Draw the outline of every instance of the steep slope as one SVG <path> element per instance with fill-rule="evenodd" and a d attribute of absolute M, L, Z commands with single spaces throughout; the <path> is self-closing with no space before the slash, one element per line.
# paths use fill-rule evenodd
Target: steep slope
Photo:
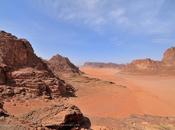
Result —
<path fill-rule="evenodd" d="M 78 67 L 77 67 L 72 63 L 70 61 L 67 57 L 64 57 L 58 54 L 54 56 L 47 62 L 50 69 L 58 76 L 73 75 L 79 75 L 81 73 Z"/>
<path fill-rule="evenodd" d="M 27 40 L 23 39 L 19 39 L 11 34 L 0 30 L 0 119 L 0 129 L 6 129 L 10 130 L 15 129 L 20 129 L 24 130 L 29 129 L 46 129 L 51 130 L 55 129 L 64 130 L 70 130 L 75 127 L 79 129 L 84 128 L 90 128 L 90 120 L 86 117 L 84 117 L 79 108 L 66 102 L 67 98 L 71 96 L 75 96 L 75 89 L 57 76 L 55 76 L 46 63 L 34 53 L 34 51 L 31 45 Z M 14 113 L 11 113 L 15 111 L 21 115 L 19 116 Z M 53 100 L 47 100 L 51 98 Z"/>
<path fill-rule="evenodd" d="M 170 66 L 175 66 L 175 47 L 172 47 L 168 49 L 164 52 L 162 62 Z"/>
<path fill-rule="evenodd" d="M 12 35 L 12 34 L 1 31 L 0 34 L 0 63 L 3 64 L 7 65 L 9 67 L 13 67 L 11 68 L 16 69 L 24 67 L 34 67 L 32 68 L 47 70 L 47 65 L 43 63 L 41 59 L 37 57 L 34 53 L 34 51 L 31 45 L 27 40 L 23 39 L 19 39 L 15 36 Z"/>
<path fill-rule="evenodd" d="M 39 96 L 44 96 L 47 98 L 53 98 L 61 96 L 70 95 L 74 95 L 74 88 L 67 84 L 62 80 L 57 77 L 55 77 L 51 70 L 48 68 L 47 64 L 43 62 L 43 60 L 36 56 L 33 49 L 31 45 L 27 40 L 23 39 L 19 39 L 11 34 L 3 31 L 1 31 L 0 34 L 0 77 L 1 75 L 0 82 L 1 86 L 0 87 L 0 97 L 3 97 L 3 99 L 15 96 L 31 98 Z"/>

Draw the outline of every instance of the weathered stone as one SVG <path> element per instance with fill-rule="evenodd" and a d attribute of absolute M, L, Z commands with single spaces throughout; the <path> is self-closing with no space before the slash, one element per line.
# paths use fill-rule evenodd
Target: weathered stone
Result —
<path fill-rule="evenodd" d="M 175 47 L 170 47 L 172 48 L 167 49 L 164 54 L 163 57 L 162 61 L 166 64 L 170 65 L 171 67 L 172 65 L 175 66 Z"/>
<path fill-rule="evenodd" d="M 67 57 L 64 57 L 58 54 L 54 56 L 48 61 L 47 62 L 47 63 L 50 69 L 58 76 L 63 76 L 70 75 L 68 76 L 77 75 L 81 74 L 81 72 L 78 67 L 77 67 L 72 63 L 70 61 Z"/>
<path fill-rule="evenodd" d="M 8 116 L 7 112 L 3 109 L 3 102 L 0 101 L 0 117 L 1 117 L 4 116 L 2 117 Z"/>
<path fill-rule="evenodd" d="M 0 94 L 0 96 L 11 97 L 17 95 L 32 97 L 43 96 L 54 98 L 56 98 L 60 96 L 73 96 L 75 91 L 74 90 L 72 86 L 67 84 L 62 80 L 54 75 L 45 62 L 40 58 L 36 56 L 33 49 L 31 45 L 27 40 L 23 39 L 19 39 L 11 34 L 3 31 L 1 31 L 0 34 L 0 85 L 7 85 L 12 88 L 8 89 L 4 87 L 0 90 L 4 92 Z M 25 88 L 23 89 L 17 89 L 19 88 Z"/>

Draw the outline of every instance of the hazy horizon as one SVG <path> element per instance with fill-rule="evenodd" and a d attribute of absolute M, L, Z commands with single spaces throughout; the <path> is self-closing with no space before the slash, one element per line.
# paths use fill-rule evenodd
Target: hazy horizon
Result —
<path fill-rule="evenodd" d="M 16 0 L 14 3 L 9 0 L 1 1 L 0 10 L 0 29 L 13 34 L 21 38 L 25 38 L 30 41 L 37 55 L 45 59 L 48 59 L 57 53 L 68 58 L 77 65 L 80 65 L 87 61 L 102 62 L 127 63 L 134 59 L 145 58 L 151 58 L 156 60 L 160 60 L 164 51 L 170 47 L 175 46 L 175 25 L 174 27 L 175 17 L 174 13 L 175 11 L 175 0 L 133 0 L 132 2 L 128 0 L 74 0 L 76 1 L 68 0 Z"/>

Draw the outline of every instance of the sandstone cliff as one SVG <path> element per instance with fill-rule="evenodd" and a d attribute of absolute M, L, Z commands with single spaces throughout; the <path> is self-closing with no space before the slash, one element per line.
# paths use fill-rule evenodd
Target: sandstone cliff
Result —
<path fill-rule="evenodd" d="M 161 62 L 152 60 L 153 59 L 146 58 L 148 59 L 140 59 L 134 60 L 130 63 L 127 65 L 126 66 L 123 70 L 123 71 L 128 72 L 137 73 L 141 72 L 139 73 L 156 73 L 160 70 L 161 66 Z"/>
<path fill-rule="evenodd" d="M 51 70 L 49 68 L 46 63 L 44 63 L 42 59 L 37 56 L 36 55 L 31 45 L 27 40 L 23 39 L 19 39 L 15 36 L 12 35 L 12 34 L 1 31 L 0 34 L 0 84 L 1 84 L 0 88 L 1 94 L 0 92 L 0 97 L 6 98 L 15 96 L 31 98 L 39 96 L 44 96 L 47 98 L 55 98 L 61 96 L 70 96 L 74 95 L 74 91 L 73 87 L 67 84 L 62 80 L 57 77 L 55 77 Z"/>
<path fill-rule="evenodd" d="M 0 129 L 20 129 L 24 130 L 29 129 L 36 129 L 51 130 L 55 129 L 64 130 L 69 130 L 77 128 L 79 129 L 84 128 L 89 129 L 91 125 L 89 119 L 82 114 L 79 108 L 66 102 L 67 98 L 71 96 L 75 96 L 75 89 L 71 85 L 66 83 L 64 80 L 60 79 L 58 75 L 56 77 L 54 72 L 48 67 L 47 63 L 36 55 L 31 45 L 27 40 L 23 39 L 19 39 L 11 34 L 4 31 L 0 31 Z M 47 106 L 43 105 L 39 106 L 39 111 L 37 106 L 30 106 L 33 110 L 27 109 L 25 114 L 19 110 L 14 111 L 19 111 L 22 116 L 18 116 L 9 114 L 9 112 L 4 109 L 4 103 L 14 104 L 14 108 L 17 102 L 22 102 L 21 107 L 28 106 L 28 102 L 33 102 L 36 98 L 38 103 L 47 101 Z M 57 56 L 52 58 L 50 61 L 54 65 L 58 65 L 62 66 L 55 71 L 59 73 L 63 72 L 70 73 L 78 73 L 79 69 L 69 62 L 68 58 L 61 57 Z M 54 105 L 56 101 L 58 105 Z M 54 100 L 47 100 L 52 99 Z"/>
<path fill-rule="evenodd" d="M 156 61 L 149 58 L 145 59 L 140 59 L 134 60 L 130 63 L 125 66 L 122 70 L 122 72 L 131 73 L 149 74 L 173 74 L 174 76 L 175 72 L 175 47 L 172 47 L 168 49 L 164 52 L 163 57 L 164 58 L 160 61 Z"/>
<path fill-rule="evenodd" d="M 170 66 L 175 66 L 175 47 L 172 47 L 168 49 L 164 52 L 162 62 Z"/>

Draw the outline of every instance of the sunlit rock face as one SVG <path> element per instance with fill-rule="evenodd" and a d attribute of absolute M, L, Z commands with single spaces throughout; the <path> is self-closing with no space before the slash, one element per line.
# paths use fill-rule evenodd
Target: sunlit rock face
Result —
<path fill-rule="evenodd" d="M 0 34 L 0 82 L 1 86 L 0 87 L 1 91 L 0 96 L 4 98 L 12 97 L 15 96 L 31 98 L 39 96 L 43 96 L 49 98 L 55 98 L 61 96 L 65 96 L 74 95 L 74 90 L 72 86 L 65 83 L 65 82 L 54 75 L 45 62 L 35 54 L 33 49 L 31 45 L 27 40 L 23 39 L 19 39 L 11 34 L 3 31 L 1 31 Z"/>
<path fill-rule="evenodd" d="M 168 49 L 164 52 L 163 57 L 164 58 L 160 61 L 156 61 L 149 58 L 143 59 L 134 60 L 130 63 L 125 66 L 127 67 L 124 67 L 123 72 L 135 73 L 152 74 L 173 74 L 174 76 L 175 72 L 175 47 L 172 47 Z"/>
<path fill-rule="evenodd" d="M 124 69 L 122 70 L 126 72 L 139 73 L 153 73 L 158 72 L 161 67 L 161 62 L 159 61 L 155 61 L 151 59 L 147 58 L 148 59 L 141 59 L 133 60 L 130 64 L 126 65 Z"/>
<path fill-rule="evenodd" d="M 164 52 L 163 57 L 163 61 L 162 59 L 163 63 L 164 63 L 170 66 L 175 66 L 175 47 L 172 47 L 168 49 Z"/>
<path fill-rule="evenodd" d="M 47 68 L 45 64 L 43 63 L 41 59 L 36 56 L 33 49 L 31 45 L 27 40 L 23 39 L 19 39 L 15 36 L 12 35 L 12 34 L 1 31 L 0 34 L 0 63 L 6 64 L 8 66 L 12 67 L 14 69 L 24 67 L 34 67 L 38 69 L 45 69 Z"/>

